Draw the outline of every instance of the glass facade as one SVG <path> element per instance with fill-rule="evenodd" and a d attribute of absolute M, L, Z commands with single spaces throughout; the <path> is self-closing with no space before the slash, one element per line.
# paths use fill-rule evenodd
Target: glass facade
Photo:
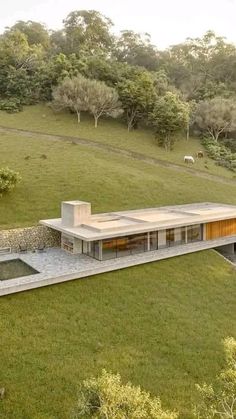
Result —
<path fill-rule="evenodd" d="M 192 225 L 187 227 L 187 241 L 188 243 L 193 242 L 201 241 L 202 239 L 202 225 Z"/>
<path fill-rule="evenodd" d="M 83 253 L 87 253 L 87 255 L 96 259 L 100 260 L 99 253 L 99 241 L 94 241 L 92 242 L 88 242 L 87 245 L 87 250 Z"/>
<path fill-rule="evenodd" d="M 118 257 L 127 256 L 133 254 L 142 253 L 147 251 L 148 236 L 146 232 L 145 234 L 140 234 L 121 237 L 111 239 L 107 239 L 102 241 L 102 259 L 105 260 L 112 259 Z"/>
<path fill-rule="evenodd" d="M 166 232 L 166 246 L 169 247 L 174 246 L 175 244 L 175 230 L 174 228 L 172 229 L 167 229 Z"/>
<path fill-rule="evenodd" d="M 199 224 L 200 225 L 186 226 L 159 231 L 153 231 L 148 233 L 138 234 L 114 238 L 91 242 L 84 243 L 83 252 L 92 257 L 99 260 L 107 260 L 136 254 L 146 252 L 147 250 L 154 251 L 159 249 L 191 243 L 203 240 L 203 226 Z"/>
<path fill-rule="evenodd" d="M 149 233 L 150 241 L 150 250 L 153 251 L 158 249 L 158 232 L 156 231 L 154 231 Z"/>

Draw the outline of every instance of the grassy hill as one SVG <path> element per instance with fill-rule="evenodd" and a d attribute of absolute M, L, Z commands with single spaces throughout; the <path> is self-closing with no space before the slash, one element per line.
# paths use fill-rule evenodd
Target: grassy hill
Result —
<path fill-rule="evenodd" d="M 167 152 L 162 148 L 158 147 L 157 142 L 152 132 L 146 129 L 133 130 L 129 134 L 124 123 L 118 120 L 106 119 L 101 119 L 97 129 L 94 128 L 93 118 L 86 114 L 82 114 L 82 122 L 78 125 L 75 115 L 68 112 L 55 113 L 50 107 L 43 105 L 26 107 L 24 111 L 17 114 L 9 114 L 0 111 L 0 126 L 4 126 L 25 129 L 52 134 L 66 135 L 84 138 L 91 139 L 100 143 L 111 145 L 124 149 L 141 153 L 145 155 L 168 161 L 182 165 L 185 165 L 183 160 L 185 155 L 195 155 L 197 151 L 203 148 L 198 138 L 190 138 L 188 142 L 181 135 L 178 139 L 172 152 Z M 231 178 L 236 177 L 233 173 L 222 167 L 216 166 L 214 161 L 206 157 L 195 161 L 194 168 L 198 170 Z"/>
<path fill-rule="evenodd" d="M 236 272 L 213 251 L 199 253 L 101 275 L 84 280 L 80 280 L 2 298 L 0 302 L 1 354 L 0 385 L 6 387 L 6 397 L 0 404 L 0 418 L 15 419 L 68 419 L 76 399 L 78 384 L 83 378 L 99 373 L 102 368 L 121 373 L 124 380 L 129 380 L 160 396 L 165 407 L 179 409 L 181 418 L 191 418 L 191 407 L 196 399 L 195 382 L 213 382 L 224 362 L 221 340 L 228 335 L 236 336 L 235 302 L 236 288 Z M 157 167 L 86 146 L 76 145 L 70 142 L 50 141 L 1 133 L 0 140 L 1 166 L 8 166 L 19 171 L 23 179 L 14 191 L 0 199 L 0 228 L 31 225 L 37 223 L 39 219 L 59 216 L 61 199 L 79 199 L 91 201 L 95 212 L 199 201 L 219 201 L 236 204 L 236 186 L 211 181 L 168 168 Z M 50 112 L 40 119 L 41 106 L 16 115 L 0 115 L 0 125 L 8 125 L 33 130 L 72 135 L 71 115 L 63 114 L 63 121 L 56 121 L 57 115 L 49 119 Z M 135 147 L 135 132 L 132 141 L 125 140 L 125 128 L 120 126 L 111 133 L 109 122 L 104 121 L 97 141 L 121 141 L 123 146 Z M 136 151 L 162 153 L 148 132 L 140 133 L 136 145 Z M 92 132 L 93 128 L 88 120 L 87 125 Z M 172 155 L 177 159 L 179 150 Z M 144 137 L 148 139 L 144 147 Z"/>

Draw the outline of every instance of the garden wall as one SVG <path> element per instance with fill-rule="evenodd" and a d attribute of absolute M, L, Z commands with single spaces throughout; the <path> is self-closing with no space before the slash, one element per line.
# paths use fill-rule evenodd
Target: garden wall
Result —
<path fill-rule="evenodd" d="M 60 247 L 60 233 L 45 226 L 33 226 L 35 227 L 20 228 L 16 229 L 4 230 L 0 231 L 0 248 L 11 247 L 13 251 L 19 251 L 21 246 L 25 247 L 29 250 L 34 250 L 42 246 L 49 247 Z"/>

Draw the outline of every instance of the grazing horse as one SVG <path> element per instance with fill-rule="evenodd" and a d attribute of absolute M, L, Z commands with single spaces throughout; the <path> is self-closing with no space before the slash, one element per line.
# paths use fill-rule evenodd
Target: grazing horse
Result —
<path fill-rule="evenodd" d="M 193 157 L 191 156 L 186 156 L 188 155 L 184 156 L 184 161 L 185 163 L 189 163 L 194 164 L 195 161 Z"/>
<path fill-rule="evenodd" d="M 203 151 L 199 151 L 196 153 L 196 157 L 199 158 L 203 158 L 204 156 L 204 152 Z"/>

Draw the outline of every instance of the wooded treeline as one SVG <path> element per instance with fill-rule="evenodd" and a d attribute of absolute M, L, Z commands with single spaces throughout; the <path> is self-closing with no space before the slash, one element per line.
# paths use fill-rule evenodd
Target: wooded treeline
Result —
<path fill-rule="evenodd" d="M 94 115 L 96 126 L 97 102 L 91 104 L 87 95 L 79 110 L 70 105 L 78 94 L 78 78 L 84 82 L 89 79 L 89 85 L 82 92 L 91 96 L 100 96 L 99 103 L 100 109 L 105 107 L 100 97 L 107 97 L 114 108 L 111 113 L 106 104 L 107 112 L 101 113 L 113 116 L 123 113 L 128 129 L 138 128 L 140 122 L 152 125 L 161 142 L 169 150 L 174 140 L 172 134 L 185 127 L 188 136 L 189 127 L 194 125 L 200 133 L 204 132 L 216 142 L 219 138 L 226 137 L 235 130 L 236 122 L 235 96 L 236 92 L 236 46 L 209 30 L 202 38 L 187 39 L 184 43 L 172 46 L 163 51 L 154 46 L 148 34 L 141 35 L 130 30 L 124 30 L 116 37 L 112 31 L 113 22 L 95 10 L 78 10 L 70 13 L 64 20 L 62 29 L 57 31 L 49 30 L 41 23 L 30 21 L 20 21 L 6 30 L 0 37 L 0 108 L 11 112 L 21 110 L 23 106 L 54 99 L 58 106 L 62 97 L 61 106 L 77 112 L 79 121 L 80 110 L 89 110 Z M 72 78 L 71 92 L 69 98 L 64 96 L 67 90 Z"/>

